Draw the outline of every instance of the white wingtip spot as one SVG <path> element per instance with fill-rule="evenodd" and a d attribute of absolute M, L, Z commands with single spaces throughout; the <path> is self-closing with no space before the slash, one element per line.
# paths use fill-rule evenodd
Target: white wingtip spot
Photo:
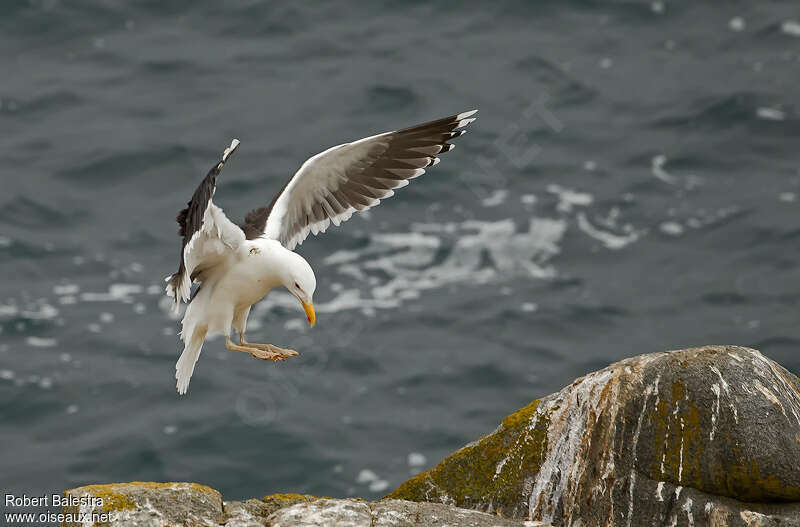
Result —
<path fill-rule="evenodd" d="M 440 161 L 440 158 L 436 157 L 434 157 L 429 166 L 432 167 L 438 165 Z"/>
<path fill-rule="evenodd" d="M 233 139 L 229 147 L 225 149 L 222 159 L 223 162 L 227 160 L 227 159 L 235 150 L 239 145 L 240 143 L 241 142 L 237 139 Z"/>
<path fill-rule="evenodd" d="M 464 119 L 460 120 L 456 127 L 456 128 L 465 126 L 471 123 L 477 119 L 475 118 L 470 118 L 468 119 Z"/>
<path fill-rule="evenodd" d="M 461 120 L 471 116 L 477 113 L 479 109 L 473 109 L 473 110 L 465 112 L 462 113 L 457 115 L 456 118 L 457 120 Z"/>

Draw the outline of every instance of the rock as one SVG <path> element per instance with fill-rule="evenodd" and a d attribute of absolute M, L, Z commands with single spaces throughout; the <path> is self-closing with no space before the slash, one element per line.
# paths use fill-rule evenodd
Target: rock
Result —
<path fill-rule="evenodd" d="M 427 501 L 491 512 L 514 518 L 542 521 L 558 526 L 577 525 L 763 525 L 800 526 L 800 379 L 753 349 L 731 346 L 708 346 L 699 348 L 636 356 L 580 378 L 559 392 L 536 401 L 504 419 L 495 431 L 452 454 L 432 469 L 409 480 L 387 497 L 416 501 Z"/>
<path fill-rule="evenodd" d="M 500 518 L 490 514 L 433 503 L 420 503 L 396 500 L 388 500 L 372 503 L 354 499 L 334 499 L 295 494 L 273 494 L 260 499 L 223 502 L 218 491 L 207 487 L 191 483 L 165 483 L 134 482 L 130 483 L 86 486 L 66 491 L 65 496 L 80 498 L 102 498 L 102 504 L 62 508 L 64 514 L 94 514 L 94 517 L 83 516 L 76 521 L 63 523 L 68 527 L 90 525 L 109 527 L 197 527 L 205 526 L 246 527 L 312 526 L 317 527 L 431 527 L 435 526 L 466 527 L 522 527 L 525 522 Z"/>
<path fill-rule="evenodd" d="M 527 522 L 504 519 L 490 514 L 433 503 L 419 503 L 397 500 L 386 500 L 372 503 L 354 499 L 321 499 L 310 503 L 303 503 L 280 509 L 267 518 L 267 525 L 274 527 L 430 527 L 438 526 L 468 527 L 523 527 Z"/>
<path fill-rule="evenodd" d="M 280 507 L 275 508 L 257 499 L 252 499 L 244 501 L 223 502 L 223 509 L 225 520 L 224 527 L 263 527 L 265 524 L 265 518 Z"/>
<path fill-rule="evenodd" d="M 210 487 L 193 483 L 169 483 L 133 482 L 125 483 L 87 486 L 69 490 L 64 493 L 65 497 L 86 498 L 100 498 L 101 503 L 88 503 L 83 506 L 63 507 L 62 513 L 71 515 L 84 514 L 95 514 L 95 519 L 82 518 L 77 521 L 63 523 L 67 527 L 81 527 L 95 524 L 119 526 L 156 527 L 167 525 L 183 525 L 188 522 L 197 526 L 211 526 L 218 527 L 224 520 L 221 494 Z M 104 521 L 103 515 L 110 515 L 111 521 Z"/>

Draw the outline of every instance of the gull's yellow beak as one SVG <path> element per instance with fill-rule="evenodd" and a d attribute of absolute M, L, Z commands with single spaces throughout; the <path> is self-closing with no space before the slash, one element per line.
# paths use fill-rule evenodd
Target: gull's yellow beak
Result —
<path fill-rule="evenodd" d="M 308 319 L 310 326 L 313 327 L 316 321 L 316 317 L 313 305 L 313 301 L 307 304 L 301 300 L 301 304 L 302 304 Z"/>

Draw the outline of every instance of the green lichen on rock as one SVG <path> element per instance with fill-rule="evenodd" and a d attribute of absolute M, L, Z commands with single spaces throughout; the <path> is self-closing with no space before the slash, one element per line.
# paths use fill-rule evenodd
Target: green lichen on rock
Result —
<path fill-rule="evenodd" d="M 800 501 L 800 478 L 781 468 L 783 458 L 797 458 L 800 454 L 800 443 L 791 438 L 800 430 L 800 380 L 756 351 L 731 346 L 709 346 L 663 354 L 641 378 L 641 385 L 651 385 L 658 374 L 662 390 L 648 398 L 632 400 L 634 414 L 644 405 L 647 417 L 642 428 L 642 446 L 637 453 L 637 468 L 651 479 L 749 502 Z"/>
<path fill-rule="evenodd" d="M 285 507 L 299 503 L 310 503 L 322 499 L 328 499 L 305 494 L 291 493 L 278 493 L 265 496 L 260 500 L 266 505 L 266 507 L 268 514 Z"/>
<path fill-rule="evenodd" d="M 755 350 L 734 346 L 709 346 L 631 357 L 578 379 L 561 391 L 537 400 L 504 420 L 497 430 L 451 455 L 434 468 L 407 481 L 388 497 L 418 501 L 435 501 L 558 525 L 571 525 L 579 519 L 586 525 L 629 524 L 633 525 L 682 524 L 677 515 L 699 521 L 712 511 L 718 516 L 732 514 L 729 525 L 737 525 L 748 514 L 792 517 L 800 508 L 800 379 Z"/>
<path fill-rule="evenodd" d="M 102 504 L 89 511 L 74 507 L 64 507 L 61 512 L 75 514 L 79 512 L 98 514 L 110 514 L 108 522 L 96 524 L 96 527 L 107 525 L 149 525 L 158 522 L 181 525 L 187 520 L 203 517 L 213 518 L 220 523 L 224 518 L 221 496 L 219 492 L 207 486 L 194 483 L 176 482 L 130 482 L 120 483 L 91 485 L 68 490 L 63 495 L 77 497 L 91 496 L 102 499 Z M 83 523 L 72 523 L 64 527 L 74 527 Z"/>
<path fill-rule="evenodd" d="M 467 508 L 494 511 L 511 516 L 518 515 L 525 484 L 525 474 L 537 471 L 547 447 L 547 430 L 549 423 L 549 414 L 536 413 L 540 402 L 536 400 L 525 407 L 505 418 L 495 431 L 453 453 L 431 470 L 421 473 L 405 483 L 386 498 L 416 501 L 435 501 Z"/>
<path fill-rule="evenodd" d="M 106 511 L 117 511 L 121 510 L 132 509 L 136 507 L 137 503 L 129 497 L 124 494 L 118 492 L 114 489 L 118 486 L 114 484 L 99 484 L 86 486 L 81 488 L 87 494 L 102 499 L 102 509 Z"/>

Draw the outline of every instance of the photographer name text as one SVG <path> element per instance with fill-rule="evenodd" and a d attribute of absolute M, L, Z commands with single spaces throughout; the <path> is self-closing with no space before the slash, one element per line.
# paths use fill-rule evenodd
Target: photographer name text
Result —
<path fill-rule="evenodd" d="M 30 496 L 26 494 L 19 496 L 11 494 L 5 494 L 5 507 L 78 507 L 103 508 L 103 498 L 92 496 L 64 496 L 59 494 L 55 494 L 35 496 Z"/>

